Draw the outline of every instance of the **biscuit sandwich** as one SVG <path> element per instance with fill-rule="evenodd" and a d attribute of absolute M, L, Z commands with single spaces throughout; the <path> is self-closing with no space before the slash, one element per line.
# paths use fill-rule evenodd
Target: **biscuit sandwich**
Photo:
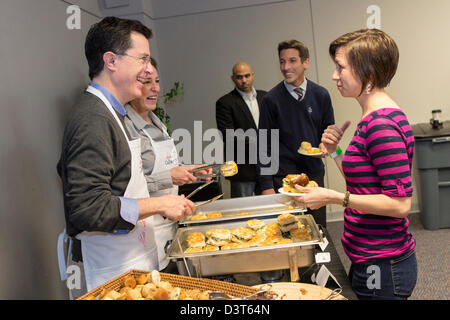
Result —
<path fill-rule="evenodd" d="M 284 213 L 280 215 L 279 215 L 277 219 L 277 221 L 281 231 L 282 232 L 284 233 L 289 231 L 292 229 L 298 228 L 298 222 L 295 216 L 289 213 Z"/>
<path fill-rule="evenodd" d="M 190 248 L 201 248 L 205 246 L 206 245 L 205 240 L 205 236 L 200 232 L 194 232 L 188 235 L 187 242 Z"/>
<path fill-rule="evenodd" d="M 219 246 L 225 245 L 231 241 L 231 234 L 229 229 L 211 229 L 206 232 L 206 234 L 208 238 L 207 242 L 212 245 Z"/>
<path fill-rule="evenodd" d="M 272 222 L 267 225 L 267 226 L 264 233 L 266 237 L 276 236 L 277 235 L 281 235 L 281 231 L 278 223 L 276 222 Z"/>
<path fill-rule="evenodd" d="M 237 164 L 233 161 L 228 161 L 220 168 L 221 174 L 225 177 L 229 177 L 234 175 L 238 173 L 238 169 Z"/>
<path fill-rule="evenodd" d="M 239 243 L 243 243 L 248 241 L 253 237 L 255 236 L 255 232 L 249 228 L 245 227 L 238 227 L 231 230 L 231 240 L 234 242 Z"/>
<path fill-rule="evenodd" d="M 311 143 L 307 142 L 308 141 L 303 141 L 302 143 L 301 141 L 301 145 L 299 149 L 299 150 L 301 153 L 305 153 L 309 154 L 313 151 Z"/>
<path fill-rule="evenodd" d="M 265 227 L 266 226 L 264 221 L 259 219 L 251 219 L 246 222 L 247 227 L 254 231 L 256 233 L 258 233 L 264 231 Z"/>

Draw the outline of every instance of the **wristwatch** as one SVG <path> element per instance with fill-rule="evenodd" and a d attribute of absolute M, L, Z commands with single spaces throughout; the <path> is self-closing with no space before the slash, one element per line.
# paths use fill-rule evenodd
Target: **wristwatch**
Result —
<path fill-rule="evenodd" d="M 337 150 L 334 152 L 330 154 L 330 156 L 333 160 L 334 159 L 339 156 L 342 152 L 341 148 L 338 146 Z"/>

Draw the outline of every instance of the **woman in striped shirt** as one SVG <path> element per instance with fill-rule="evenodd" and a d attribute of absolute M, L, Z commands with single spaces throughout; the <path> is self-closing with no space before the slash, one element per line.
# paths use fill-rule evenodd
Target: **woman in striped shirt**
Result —
<path fill-rule="evenodd" d="M 297 186 L 298 190 L 307 194 L 295 199 L 299 203 L 313 209 L 329 204 L 341 204 L 346 208 L 344 214 L 344 232 L 341 238 L 344 250 L 351 260 L 352 264 L 349 274 L 353 289 L 360 299 L 407 299 L 411 294 L 417 279 L 417 264 L 414 251 L 415 241 L 407 229 L 409 222 L 407 218 L 411 207 L 412 187 L 411 170 L 414 147 L 414 137 L 406 116 L 384 89 L 389 84 L 397 69 L 399 54 L 395 43 L 385 32 L 375 29 L 365 29 L 343 35 L 330 44 L 329 52 L 336 65 L 333 77 L 342 96 L 356 98 L 362 109 L 362 117 L 358 124 L 352 140 L 344 155 L 337 145 L 350 122 L 346 121 L 342 127 L 334 125 L 328 127 L 323 134 L 322 143 L 336 163 L 345 177 L 347 188 L 345 193 L 323 188 L 304 188 Z"/>

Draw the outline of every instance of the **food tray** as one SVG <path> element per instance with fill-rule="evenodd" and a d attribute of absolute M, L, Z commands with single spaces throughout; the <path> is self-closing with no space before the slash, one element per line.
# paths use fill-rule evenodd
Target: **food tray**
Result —
<path fill-rule="evenodd" d="M 223 292 L 233 296 L 244 296 L 252 294 L 258 291 L 257 289 L 243 285 L 215 280 L 200 278 L 195 278 L 172 274 L 164 273 L 160 273 L 161 281 L 168 281 L 175 287 L 179 287 L 183 289 L 193 289 L 217 291 Z M 123 280 L 128 276 L 132 276 L 137 277 L 143 274 L 148 274 L 150 271 L 137 270 L 133 269 L 117 277 L 81 296 L 76 300 L 88 300 L 99 295 L 103 289 L 116 290 L 118 291 L 123 284 Z"/>
<path fill-rule="evenodd" d="M 311 265 L 314 260 L 314 246 L 323 241 L 317 225 L 311 215 L 302 215 L 297 218 L 305 225 L 309 225 L 311 229 L 312 240 L 298 241 L 290 243 L 263 246 L 195 253 L 184 253 L 188 246 L 186 240 L 189 234 L 197 231 L 203 233 L 212 228 L 221 228 L 230 229 L 247 225 L 245 221 L 237 221 L 211 225 L 200 225 L 182 228 L 178 229 L 174 239 L 169 249 L 168 254 L 172 260 L 176 260 L 178 268 L 180 274 L 185 274 L 194 275 L 199 277 L 246 272 L 256 272 L 287 269 L 296 269 L 293 267 L 302 267 Z M 277 221 L 277 218 L 265 219 L 266 224 Z M 181 246 L 181 251 L 178 243 L 179 242 Z"/>
<path fill-rule="evenodd" d="M 247 220 L 255 218 L 277 216 L 283 213 L 302 213 L 308 211 L 303 207 L 297 207 L 295 208 L 285 204 L 288 203 L 292 203 L 292 198 L 282 194 L 274 194 L 270 195 L 265 195 L 227 199 L 216 200 L 216 201 L 198 208 L 194 214 L 205 214 L 213 212 L 222 212 L 222 218 L 214 218 L 199 220 L 190 220 L 191 217 L 185 218 L 179 222 L 180 226 L 208 224 L 241 220 Z M 238 214 L 243 212 L 247 212 L 250 214 L 238 215 Z"/>

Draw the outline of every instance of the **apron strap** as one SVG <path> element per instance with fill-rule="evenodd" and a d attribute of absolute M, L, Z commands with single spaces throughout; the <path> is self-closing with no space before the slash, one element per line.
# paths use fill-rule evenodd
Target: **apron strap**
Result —
<path fill-rule="evenodd" d="M 58 263 L 59 267 L 61 281 L 66 281 L 68 277 L 67 271 L 67 267 L 70 261 L 71 257 L 72 249 L 72 245 L 73 243 L 71 238 L 67 235 L 66 230 L 64 228 L 63 232 L 58 235 L 57 246 Z M 69 244 L 67 254 L 67 260 L 65 260 L 64 248 L 65 244 L 69 241 Z"/>
<path fill-rule="evenodd" d="M 127 134 L 123 125 L 119 119 L 111 104 L 106 98 L 101 91 L 89 85 L 86 91 L 96 96 L 101 99 L 113 116 L 117 122 L 126 138 L 128 142 L 129 140 Z"/>

